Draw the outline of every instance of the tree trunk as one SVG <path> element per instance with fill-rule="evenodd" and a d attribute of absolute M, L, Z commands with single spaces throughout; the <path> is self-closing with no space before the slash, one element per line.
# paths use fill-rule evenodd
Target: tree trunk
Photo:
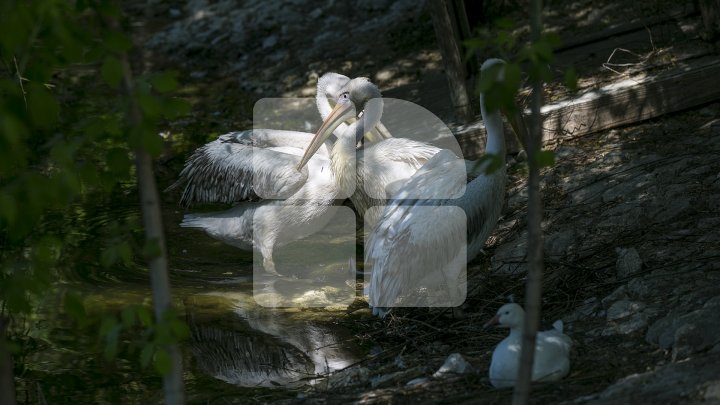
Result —
<path fill-rule="evenodd" d="M 435 31 L 437 40 L 441 53 L 445 70 L 445 74 L 448 81 L 450 92 L 456 118 L 466 123 L 472 120 L 475 114 L 472 110 L 465 80 L 465 73 L 462 55 L 459 46 L 457 42 L 455 33 L 458 29 L 454 28 L 448 10 L 448 5 L 445 0 L 430 0 L 430 4 L 431 17 Z"/>
<path fill-rule="evenodd" d="M 540 186 L 540 177 L 538 157 L 542 141 L 542 117 L 540 110 L 543 102 L 542 91 L 542 82 L 538 79 L 533 85 L 531 128 L 528 132 L 526 143 L 529 169 L 528 192 L 528 275 L 526 287 L 525 307 L 526 313 L 524 324 L 520 361 L 513 399 L 513 405 L 524 405 L 528 403 L 529 399 L 537 329 L 539 324 L 543 269 L 543 238 L 541 226 L 542 214 L 542 206 Z M 539 41 L 541 33 L 541 13 L 542 7 L 541 0 L 532 0 L 531 5 L 531 31 L 533 42 Z"/>
<path fill-rule="evenodd" d="M 165 313 L 172 307 L 169 278 L 167 268 L 166 249 L 161 216 L 159 196 L 154 176 L 151 157 L 139 145 L 135 152 L 136 157 L 135 161 L 138 180 L 146 239 L 146 243 L 153 243 L 161 250 L 154 256 L 149 258 L 154 310 L 156 322 L 161 322 Z M 165 347 L 171 357 L 171 370 L 163 378 L 165 405 L 185 404 L 182 360 L 181 353 L 177 344 L 172 344 Z M 140 128 L 142 123 L 142 117 L 140 109 L 133 96 L 134 87 L 132 73 L 126 54 L 122 54 L 122 59 L 124 74 L 124 84 L 130 103 L 129 119 L 133 128 Z"/>

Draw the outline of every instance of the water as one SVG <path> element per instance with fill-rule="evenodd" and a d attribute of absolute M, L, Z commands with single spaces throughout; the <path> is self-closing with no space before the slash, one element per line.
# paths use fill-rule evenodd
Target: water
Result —
<path fill-rule="evenodd" d="M 350 333 L 329 320 L 343 313 L 310 308 L 301 302 L 280 300 L 283 305 L 292 304 L 290 308 L 268 308 L 258 304 L 256 291 L 274 287 L 281 298 L 288 296 L 288 291 L 317 291 L 331 297 L 328 282 L 346 286 L 333 309 L 342 311 L 355 295 L 354 275 L 348 263 L 348 242 L 354 254 L 354 238 L 339 238 L 332 234 L 321 234 L 308 240 L 289 245 L 279 252 L 279 258 L 329 243 L 347 247 L 333 250 L 336 256 L 317 265 L 306 279 L 261 280 L 262 271 L 252 254 L 214 240 L 201 231 L 178 227 L 183 214 L 172 201 L 163 206 L 173 298 L 190 329 L 190 337 L 182 344 L 188 399 L 204 402 L 214 399 L 242 395 L 285 395 L 279 387 L 291 389 L 315 383 L 317 376 L 347 367 L 363 357 Z M 42 299 L 37 318 L 28 320 L 29 334 L 24 340 L 23 352 L 31 355 L 16 360 L 23 368 L 19 374 L 18 397 L 20 403 L 48 402 L 53 403 L 109 403 L 141 401 L 161 401 L 161 382 L 151 368 L 142 368 L 139 363 L 141 345 L 136 343 L 139 336 L 123 332 L 116 360 L 108 361 L 101 357 L 106 343 L 98 340 L 98 322 L 80 326 L 61 312 L 63 292 L 68 288 L 81 294 L 90 318 L 118 314 L 125 306 L 151 302 L 149 279 L 144 263 L 134 261 L 126 265 L 104 268 L 98 263 L 88 260 L 67 284 L 58 285 Z M 111 228 L 122 228 L 140 220 L 137 203 L 118 204 L 96 207 L 83 215 L 84 222 L 76 225 L 85 238 L 78 242 L 79 250 L 103 249 L 108 244 L 102 236 Z M 287 269 L 296 273 L 302 269 Z"/>

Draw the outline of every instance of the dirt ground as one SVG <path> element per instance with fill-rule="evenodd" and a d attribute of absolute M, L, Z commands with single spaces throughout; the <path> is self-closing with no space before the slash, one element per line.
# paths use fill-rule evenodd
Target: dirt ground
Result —
<path fill-rule="evenodd" d="M 553 145 L 557 164 L 544 172 L 545 273 L 542 323 L 546 328 L 556 319 L 563 319 L 575 344 L 570 375 L 558 383 L 534 385 L 532 402 L 623 403 L 685 403 L 720 401 L 719 358 L 720 347 L 716 337 L 720 312 L 713 311 L 720 295 L 720 233 L 720 104 L 710 104 L 626 127 L 597 133 Z M 253 100 L 263 96 L 311 95 L 318 75 L 327 71 L 368 76 L 380 85 L 384 95 L 417 102 L 443 118 L 450 119 L 448 92 L 427 9 L 413 2 L 361 1 L 351 10 L 341 2 L 302 0 L 253 5 L 222 2 L 157 3 L 149 13 L 129 5 L 129 11 L 145 18 L 145 40 L 153 68 L 177 68 L 184 86 L 182 95 L 195 103 L 191 117 L 168 125 L 177 134 L 218 133 L 251 127 Z M 506 209 L 484 255 L 468 265 L 468 298 L 460 313 L 440 310 L 397 310 L 384 320 L 371 317 L 362 301 L 335 320 L 352 331 L 357 342 L 372 353 L 367 359 L 316 387 L 291 392 L 289 402 L 316 403 L 404 403 L 408 402 L 493 403 L 510 401 L 511 391 L 493 389 L 486 376 L 491 354 L 504 331 L 483 331 L 481 326 L 511 294 L 521 303 L 524 295 L 523 248 L 526 205 L 524 163 L 512 157 Z M 692 4 L 662 1 L 636 2 L 554 0 L 546 3 L 546 25 L 564 38 L 578 37 L 651 15 L 665 16 L 689 10 Z M 472 365 L 473 371 L 449 378 L 430 378 L 451 353 L 459 353 Z M 579 81 L 587 87 L 613 80 L 614 74 L 586 60 Z M 205 46 L 190 45 L 181 32 L 228 33 L 226 37 L 199 38 Z M 693 46 L 697 35 L 690 33 L 687 40 L 652 45 L 676 51 Z M 499 7 L 516 20 L 527 18 L 512 0 Z M 623 258 L 630 248 L 639 259 L 626 266 Z M 303 15 L 309 10 L 323 10 L 308 22 Z M 178 154 L 198 146 L 191 142 L 179 148 Z M 522 37 L 528 31 L 521 23 L 516 32 Z M 241 403 L 248 399 L 225 398 L 230 403 Z M 380 29 L 371 22 L 387 18 Z M 205 9 L 207 23 L 196 17 Z M 415 385 L 406 384 L 415 378 L 426 378 Z M 610 56 L 607 52 L 596 57 L 603 60 Z M 690 12 L 688 20 L 700 18 Z"/>

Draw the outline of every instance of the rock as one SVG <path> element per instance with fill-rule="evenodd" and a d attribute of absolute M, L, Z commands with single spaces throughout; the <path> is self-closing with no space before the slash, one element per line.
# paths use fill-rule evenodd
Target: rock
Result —
<path fill-rule="evenodd" d="M 684 324 L 675 331 L 674 342 L 672 353 L 672 361 L 684 360 L 694 354 L 703 352 L 709 349 L 718 343 L 718 336 L 720 336 L 720 325 L 716 320 L 706 319 L 699 322 Z"/>
<path fill-rule="evenodd" d="M 612 322 L 605 328 L 603 330 L 601 334 L 603 336 L 610 336 L 619 334 L 622 335 L 627 335 L 644 330 L 648 324 L 647 316 L 642 313 L 637 313 L 630 316 L 630 317 L 619 322 Z"/>
<path fill-rule="evenodd" d="M 636 249 L 631 247 L 626 249 L 620 248 L 616 248 L 617 255 L 618 257 L 616 261 L 616 270 L 618 279 L 623 279 L 628 277 L 635 273 L 639 272 L 642 268 L 642 261 Z"/>
<path fill-rule="evenodd" d="M 421 385 L 426 383 L 430 381 L 429 380 L 427 377 L 420 377 L 411 380 L 407 382 L 406 386 L 410 387 L 411 386 Z"/>
<path fill-rule="evenodd" d="M 176 8 L 170 8 L 168 11 L 170 17 L 173 18 L 179 18 L 182 14 L 181 10 L 180 10 Z"/>
<path fill-rule="evenodd" d="M 701 308 L 695 311 L 685 312 L 678 308 L 672 310 L 664 317 L 653 323 L 648 330 L 646 340 L 651 343 L 655 343 L 664 349 L 673 348 L 673 358 L 682 359 L 694 354 L 708 349 L 717 344 L 717 336 L 720 336 L 720 295 L 707 300 Z"/>
<path fill-rule="evenodd" d="M 667 404 L 688 403 L 699 403 L 705 400 L 715 399 L 718 394 L 718 375 L 720 375 L 720 353 L 716 353 L 705 356 L 693 357 L 684 362 L 670 363 L 644 373 L 631 375 L 613 384 L 598 394 L 579 398 L 574 403 L 582 404 L 649 403 L 647 402 Z"/>
<path fill-rule="evenodd" d="M 575 231 L 571 229 L 554 233 L 546 237 L 544 243 L 544 249 L 545 253 L 549 258 L 556 259 L 562 258 L 568 255 L 574 245 L 577 235 Z"/>
<path fill-rule="evenodd" d="M 562 145 L 556 148 L 554 152 L 556 161 L 566 160 L 584 155 L 584 151 L 579 148 L 567 145 Z M 524 152 L 523 148 L 520 152 Z"/>
<path fill-rule="evenodd" d="M 527 267 L 526 255 L 527 249 L 527 232 L 523 231 L 518 237 L 499 246 L 495 253 L 491 259 L 491 268 L 496 272 L 509 275 L 527 273 Z"/>
<path fill-rule="evenodd" d="M 640 312 L 647 306 L 643 303 L 634 301 L 622 300 L 616 302 L 610 306 L 607 311 L 607 320 L 615 320 L 625 318 L 629 316 Z"/>
<path fill-rule="evenodd" d="M 449 374 L 463 374 L 468 373 L 472 371 L 472 366 L 465 360 L 461 354 L 457 353 L 452 353 L 454 354 L 449 355 L 445 362 L 433 375 L 433 377 L 438 378 L 445 376 Z"/>
<path fill-rule="evenodd" d="M 359 9 L 364 10 L 375 11 L 386 10 L 390 4 L 389 0 L 357 0 L 355 4 Z"/>
<path fill-rule="evenodd" d="M 190 77 L 194 79 L 203 79 L 205 76 L 206 78 L 207 73 L 206 71 L 194 71 L 190 73 Z"/>
<path fill-rule="evenodd" d="M 627 290 L 626 286 L 622 285 L 615 290 L 609 295 L 602 299 L 601 303 L 605 307 L 609 307 L 613 303 L 619 300 L 629 298 L 627 294 Z"/>
<path fill-rule="evenodd" d="M 419 378 L 419 377 L 428 372 L 427 367 L 417 367 L 409 369 L 374 377 L 370 380 L 372 388 L 380 388 L 399 385 L 405 381 L 412 381 Z"/>
<path fill-rule="evenodd" d="M 333 374 L 327 378 L 327 389 L 329 390 L 358 385 L 367 385 L 370 380 L 370 371 L 364 367 L 360 367 L 358 368 L 349 368 Z"/>
<path fill-rule="evenodd" d="M 647 315 L 643 313 L 646 305 L 641 302 L 625 300 L 621 300 L 612 304 L 608 309 L 606 315 L 609 325 L 601 331 L 602 336 L 610 336 L 618 334 L 629 334 L 637 332 L 647 327 L 648 323 Z"/>
<path fill-rule="evenodd" d="M 308 14 L 309 17 L 314 20 L 318 19 L 323 13 L 323 10 L 320 8 L 316 8 Z"/>
<path fill-rule="evenodd" d="M 273 35 L 272 35 L 265 38 L 262 43 L 262 47 L 266 49 L 274 47 L 277 43 L 278 41 L 277 36 Z"/>

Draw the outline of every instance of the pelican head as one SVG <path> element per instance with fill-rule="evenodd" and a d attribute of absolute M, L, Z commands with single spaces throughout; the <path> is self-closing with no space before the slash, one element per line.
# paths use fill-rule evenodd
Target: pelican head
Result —
<path fill-rule="evenodd" d="M 525 313 L 523 309 L 519 304 L 512 303 L 501 306 L 494 317 L 484 324 L 484 329 L 495 325 L 505 328 L 511 328 L 521 327 L 523 323 Z"/>
<path fill-rule="evenodd" d="M 373 128 L 380 119 L 383 105 L 379 88 L 366 78 L 360 77 L 351 80 L 340 89 L 336 101 L 336 105 L 324 121 L 306 150 L 296 169 L 301 170 L 318 149 L 341 123 L 356 119 L 354 123 L 345 131 L 344 136 L 354 135 L 356 142 L 360 140 L 366 132 Z"/>

